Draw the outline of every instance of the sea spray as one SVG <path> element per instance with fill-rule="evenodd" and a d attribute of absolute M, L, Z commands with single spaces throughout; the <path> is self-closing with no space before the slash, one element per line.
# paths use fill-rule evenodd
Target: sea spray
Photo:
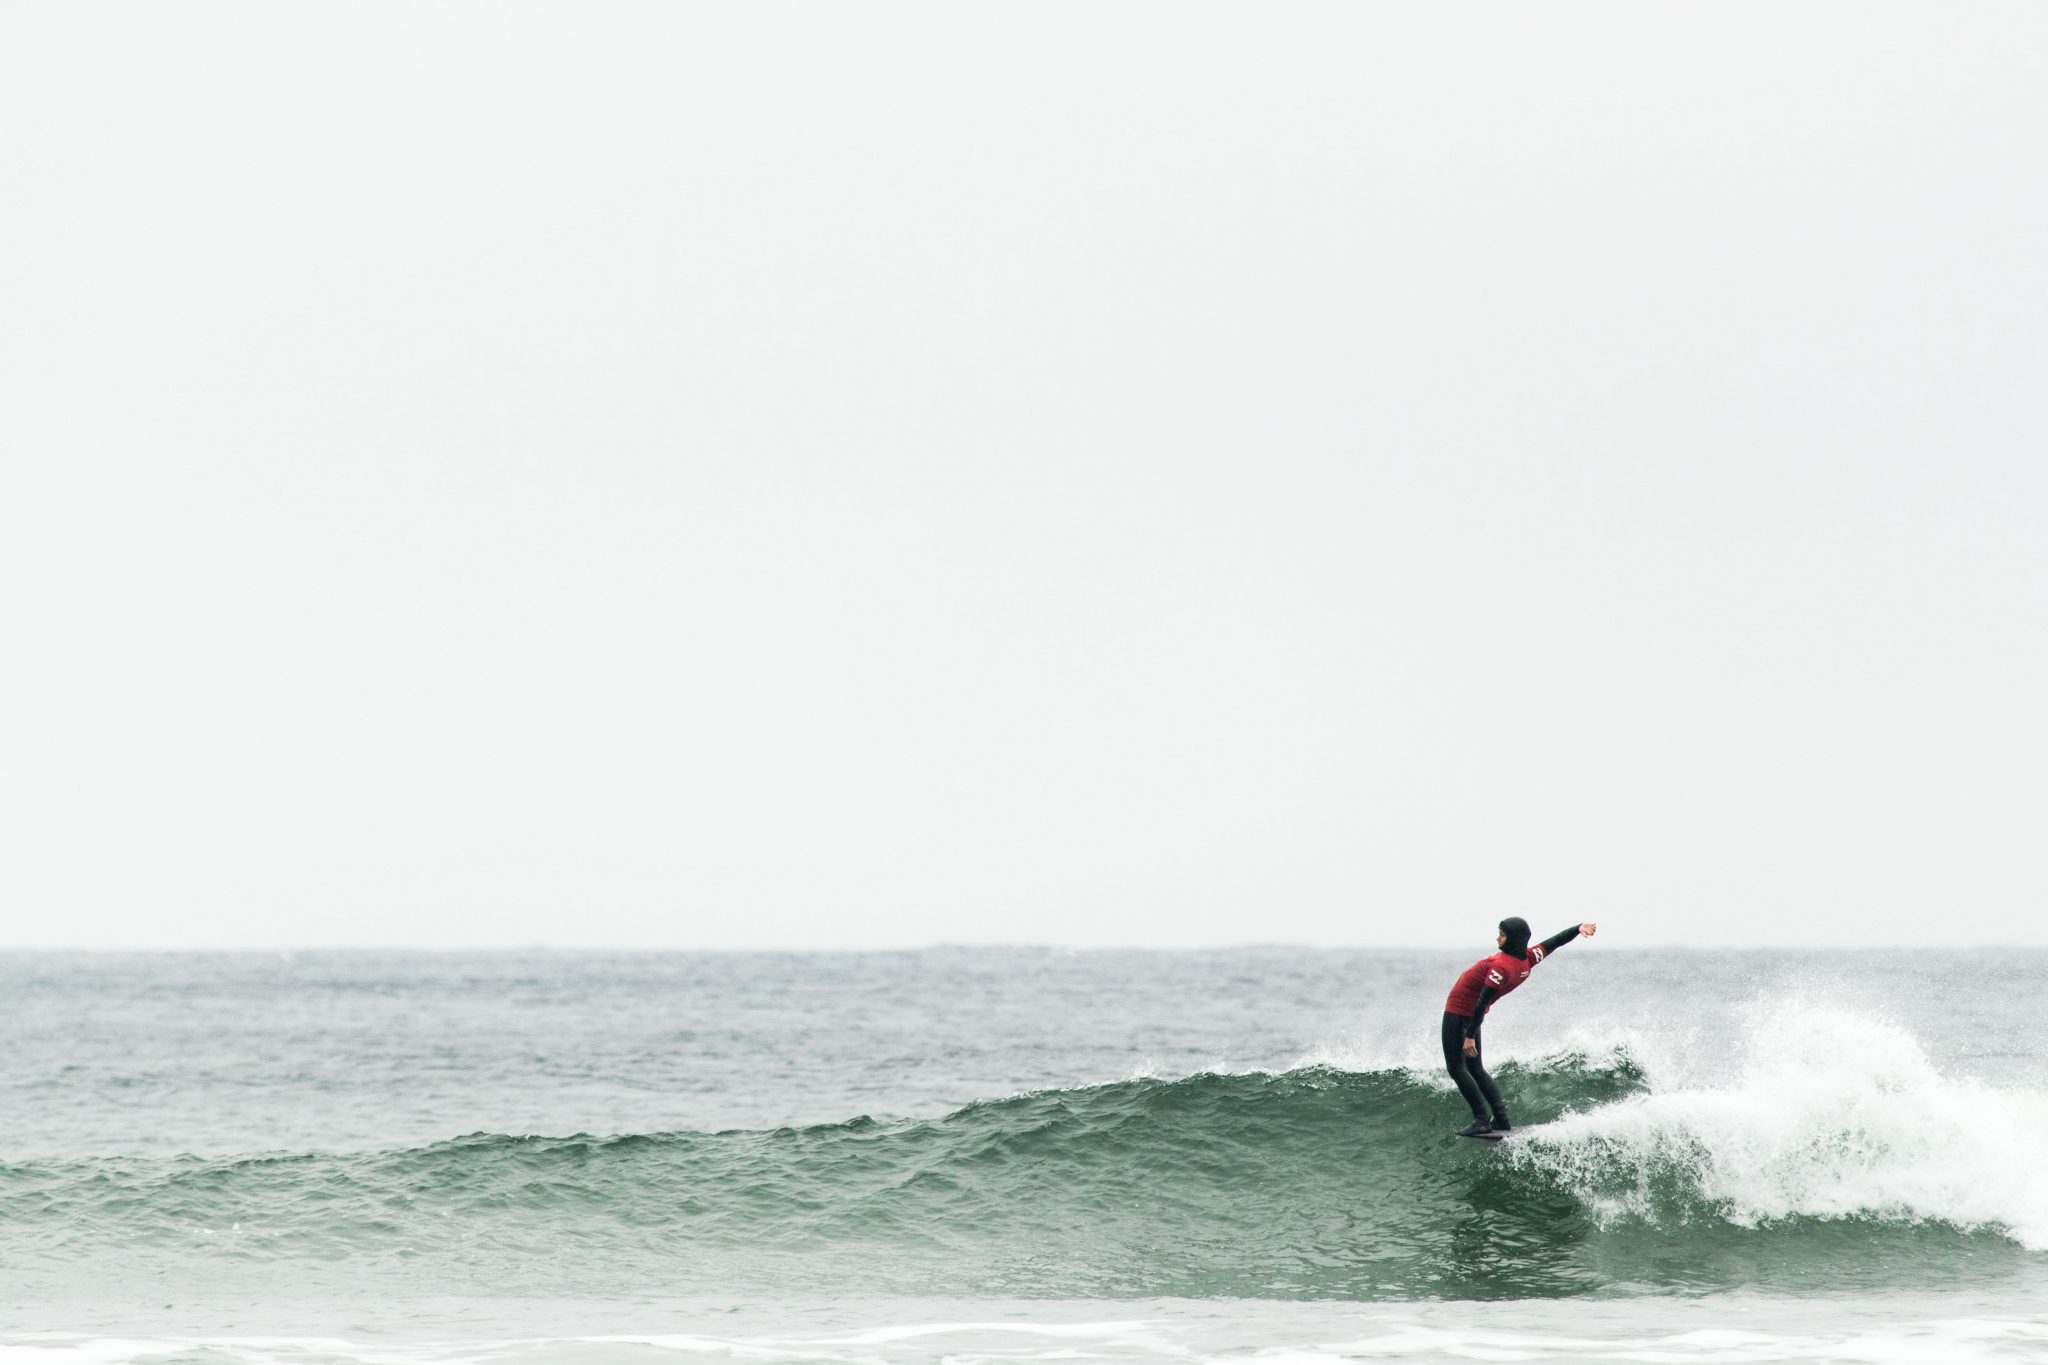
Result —
<path fill-rule="evenodd" d="M 1726 1086 L 1648 1092 L 1562 1118 L 1517 1140 L 1506 1153 L 1517 1165 L 1555 1179 L 1601 1217 L 1669 1221 L 1707 1212 L 1736 1226 L 1753 1227 L 1798 1218 L 1936 1222 L 1959 1228 L 1998 1229 L 2032 1250 L 2048 1249 L 2048 1096 L 1940 1074 L 1912 1034 L 1895 1024 L 1841 1008 L 1775 1003 L 1750 1014 L 1739 1075 Z"/>

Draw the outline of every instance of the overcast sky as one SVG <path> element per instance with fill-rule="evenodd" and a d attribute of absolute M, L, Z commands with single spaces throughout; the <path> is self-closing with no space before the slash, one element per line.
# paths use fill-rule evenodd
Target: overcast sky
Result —
<path fill-rule="evenodd" d="M 1208 944 L 1255 941 L 1469 945 L 1511 911 L 1549 928 L 1591 916 L 1621 943 L 2048 943 L 2048 9 L 2035 5 L 426 4 L 23 4 L 0 5 L 0 939 L 15 946 Z"/>

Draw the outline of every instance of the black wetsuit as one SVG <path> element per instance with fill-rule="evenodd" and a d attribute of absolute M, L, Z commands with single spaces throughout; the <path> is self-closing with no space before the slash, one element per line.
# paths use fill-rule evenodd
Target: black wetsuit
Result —
<path fill-rule="evenodd" d="M 1489 1120 L 1495 1128 L 1506 1127 L 1508 1118 L 1504 1101 L 1493 1079 L 1483 1066 L 1479 1028 L 1475 1026 L 1470 1034 L 1466 1033 L 1467 1017 L 1446 1012 L 1443 1017 L 1442 1038 L 1446 1067 L 1476 1119 Z M 1463 1050 L 1463 1040 L 1469 1036 L 1475 1044 L 1475 1053 L 1468 1057 Z"/>
<path fill-rule="evenodd" d="M 1487 1010 L 1495 999 L 1520 982 L 1508 982 L 1503 989 L 1491 984 L 1482 984 L 1470 1013 L 1446 1011 L 1442 1022 L 1442 1041 L 1447 1070 L 1478 1121 L 1489 1122 L 1494 1129 L 1509 1128 L 1508 1112 L 1496 1083 L 1484 1068 L 1481 1032 Z M 1502 952 L 1518 960 L 1538 960 L 1580 935 L 1578 926 L 1573 926 L 1547 939 L 1536 949 L 1522 953 Z M 1468 970 L 1468 974 L 1480 971 L 1495 959 L 1489 957 Z M 1468 1057 L 1462 1046 L 1468 1037 L 1474 1042 L 1474 1053 Z M 1454 987 L 1453 1000 L 1459 992 Z"/>

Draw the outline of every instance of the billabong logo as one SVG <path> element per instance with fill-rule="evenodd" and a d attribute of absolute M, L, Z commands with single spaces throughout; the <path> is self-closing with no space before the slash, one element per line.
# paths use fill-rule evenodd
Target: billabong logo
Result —
<path fill-rule="evenodd" d="M 1539 945 L 1530 948 L 1530 955 L 1535 962 L 1539 962 L 1543 960 L 1546 955 L 1544 948 Z"/>
<path fill-rule="evenodd" d="M 1502 973 L 1497 969 L 1491 969 L 1488 974 L 1489 984 L 1498 985 L 1502 983 L 1503 979 Z"/>

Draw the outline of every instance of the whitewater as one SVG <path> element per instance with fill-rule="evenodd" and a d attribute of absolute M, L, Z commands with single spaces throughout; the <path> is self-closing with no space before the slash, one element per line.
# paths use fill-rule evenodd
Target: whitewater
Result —
<path fill-rule="evenodd" d="M 0 956 L 0 1365 L 469 1361 L 1235 1359 L 2003 1360 L 2048 1358 L 2048 1051 L 2029 987 L 2048 960 L 2041 952 L 1656 953 L 1571 944 L 1494 1013 L 1487 1053 L 1522 1128 L 1499 1148 L 1451 1137 L 1465 1115 L 1435 1052 L 1443 993 L 1470 954 L 1258 948 L 1188 954 L 976 948 L 869 954 L 29 954 Z"/>

